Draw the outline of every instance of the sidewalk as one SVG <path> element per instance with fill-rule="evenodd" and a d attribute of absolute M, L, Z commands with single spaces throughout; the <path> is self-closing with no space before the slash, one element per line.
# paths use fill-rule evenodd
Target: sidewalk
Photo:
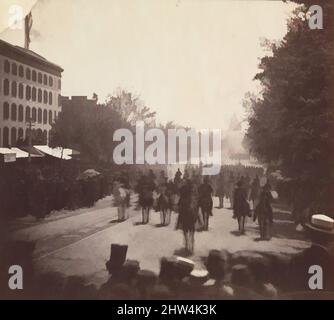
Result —
<path fill-rule="evenodd" d="M 44 218 L 42 219 L 37 219 L 34 216 L 30 215 L 20 218 L 18 218 L 10 222 L 9 225 L 10 228 L 13 232 L 31 227 L 38 226 L 59 220 L 63 219 L 67 219 L 74 216 L 92 212 L 98 209 L 106 208 L 111 206 L 112 200 L 112 196 L 108 196 L 99 200 L 98 200 L 94 206 L 89 208 L 86 207 L 75 210 L 64 209 L 57 211 L 53 211 Z"/>

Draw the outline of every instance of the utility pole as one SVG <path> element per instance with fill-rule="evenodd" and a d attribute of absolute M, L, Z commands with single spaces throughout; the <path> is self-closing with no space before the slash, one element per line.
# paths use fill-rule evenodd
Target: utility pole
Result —
<path fill-rule="evenodd" d="M 31 161 L 31 156 L 32 140 L 32 127 L 34 126 L 34 122 L 33 124 L 32 119 L 30 115 L 29 118 L 27 120 L 27 124 L 29 129 L 28 144 L 28 162 L 30 165 Z"/>

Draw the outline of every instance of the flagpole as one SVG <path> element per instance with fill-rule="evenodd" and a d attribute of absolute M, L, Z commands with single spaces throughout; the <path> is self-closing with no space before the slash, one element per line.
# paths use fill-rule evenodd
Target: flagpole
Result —
<path fill-rule="evenodd" d="M 25 17 L 24 26 L 25 24 L 25 37 L 24 48 L 28 50 L 29 50 L 30 42 L 31 42 L 30 37 L 30 33 L 32 26 L 33 21 L 32 18 L 32 14 L 30 11 Z"/>
<path fill-rule="evenodd" d="M 29 15 L 25 16 L 24 25 L 24 47 L 25 49 L 29 49 L 29 45 L 27 35 L 28 30 L 28 26 L 27 22 L 28 20 L 28 16 Z"/>

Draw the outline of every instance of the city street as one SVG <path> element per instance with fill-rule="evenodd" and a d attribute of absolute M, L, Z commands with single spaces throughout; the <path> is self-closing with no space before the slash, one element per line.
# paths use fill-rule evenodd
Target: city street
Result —
<path fill-rule="evenodd" d="M 0 300 L 75 299 L 136 299 L 140 300 L 169 299 L 260 299 L 303 299 L 334 290 L 334 150 L 332 144 L 334 129 L 334 50 L 334 0 L 313 4 L 311 0 L 243 1 L 132 1 L 102 0 L 98 1 L 8 0 L 0 2 L 0 202 Z"/>
<path fill-rule="evenodd" d="M 130 209 L 130 218 L 124 222 L 117 222 L 117 209 L 111 206 L 111 197 L 106 197 L 98 202 L 94 208 L 86 209 L 81 213 L 72 212 L 69 217 L 64 217 L 52 220 L 17 230 L 15 234 L 15 238 L 36 241 L 35 261 L 38 272 L 59 272 L 66 276 L 75 275 L 85 277 L 89 283 L 100 285 L 107 280 L 108 274 L 105 267 L 105 263 L 109 258 L 111 243 L 127 244 L 129 246 L 127 258 L 139 260 L 142 269 L 148 269 L 159 273 L 160 257 L 175 255 L 183 247 L 183 237 L 181 231 L 175 231 L 175 226 L 177 215 L 173 213 L 171 225 L 167 227 L 159 227 L 160 219 L 160 214 L 152 210 L 150 223 L 146 225 L 140 225 L 141 217 L 140 211 Z M 303 234 L 295 231 L 295 225 L 290 221 L 288 212 L 276 212 L 273 230 L 273 238 L 269 241 L 255 241 L 258 236 L 257 224 L 248 219 L 245 236 L 237 236 L 237 222 L 233 219 L 231 210 L 215 208 L 211 219 L 209 232 L 197 232 L 195 238 L 195 254 L 192 258 L 199 267 L 202 263 L 202 257 L 207 256 L 210 249 L 226 249 L 231 252 L 235 252 L 239 250 L 250 250 L 281 253 L 291 255 L 311 245 L 303 238 Z M 136 199 L 132 196 L 133 205 Z"/>

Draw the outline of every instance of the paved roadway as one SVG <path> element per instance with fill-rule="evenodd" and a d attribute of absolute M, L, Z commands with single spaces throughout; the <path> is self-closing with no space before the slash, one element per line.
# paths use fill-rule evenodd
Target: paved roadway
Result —
<path fill-rule="evenodd" d="M 151 220 L 149 225 L 138 224 L 141 219 L 140 211 L 130 210 L 130 217 L 127 221 L 119 223 L 116 221 L 117 209 L 111 206 L 111 196 L 99 201 L 94 208 L 82 211 L 72 212 L 69 217 L 61 218 L 19 229 L 15 234 L 16 238 L 36 241 L 36 249 L 34 254 L 37 270 L 41 272 L 59 272 L 66 276 L 73 275 L 83 276 L 90 282 L 99 285 L 105 282 L 108 275 L 104 265 L 109 257 L 111 243 L 129 244 L 128 258 L 140 260 L 141 269 L 148 269 L 159 272 L 160 257 L 173 255 L 183 247 L 183 237 L 181 231 L 175 231 L 176 214 L 172 214 L 172 224 L 167 227 L 158 227 L 160 220 L 159 213 L 151 211 Z M 248 221 L 246 235 L 236 236 L 237 223 L 232 217 L 231 209 L 214 209 L 213 216 L 210 220 L 210 228 L 209 232 L 196 233 L 195 244 L 195 254 L 192 258 L 199 267 L 202 263 L 201 257 L 206 256 L 210 249 L 227 249 L 231 252 L 242 250 L 253 250 L 277 252 L 291 254 L 309 246 L 309 242 L 305 241 L 302 235 L 296 234 L 293 223 L 289 221 L 287 213 L 277 213 L 271 241 L 260 242 L 254 241 L 258 236 L 258 229 L 255 223 Z"/>

